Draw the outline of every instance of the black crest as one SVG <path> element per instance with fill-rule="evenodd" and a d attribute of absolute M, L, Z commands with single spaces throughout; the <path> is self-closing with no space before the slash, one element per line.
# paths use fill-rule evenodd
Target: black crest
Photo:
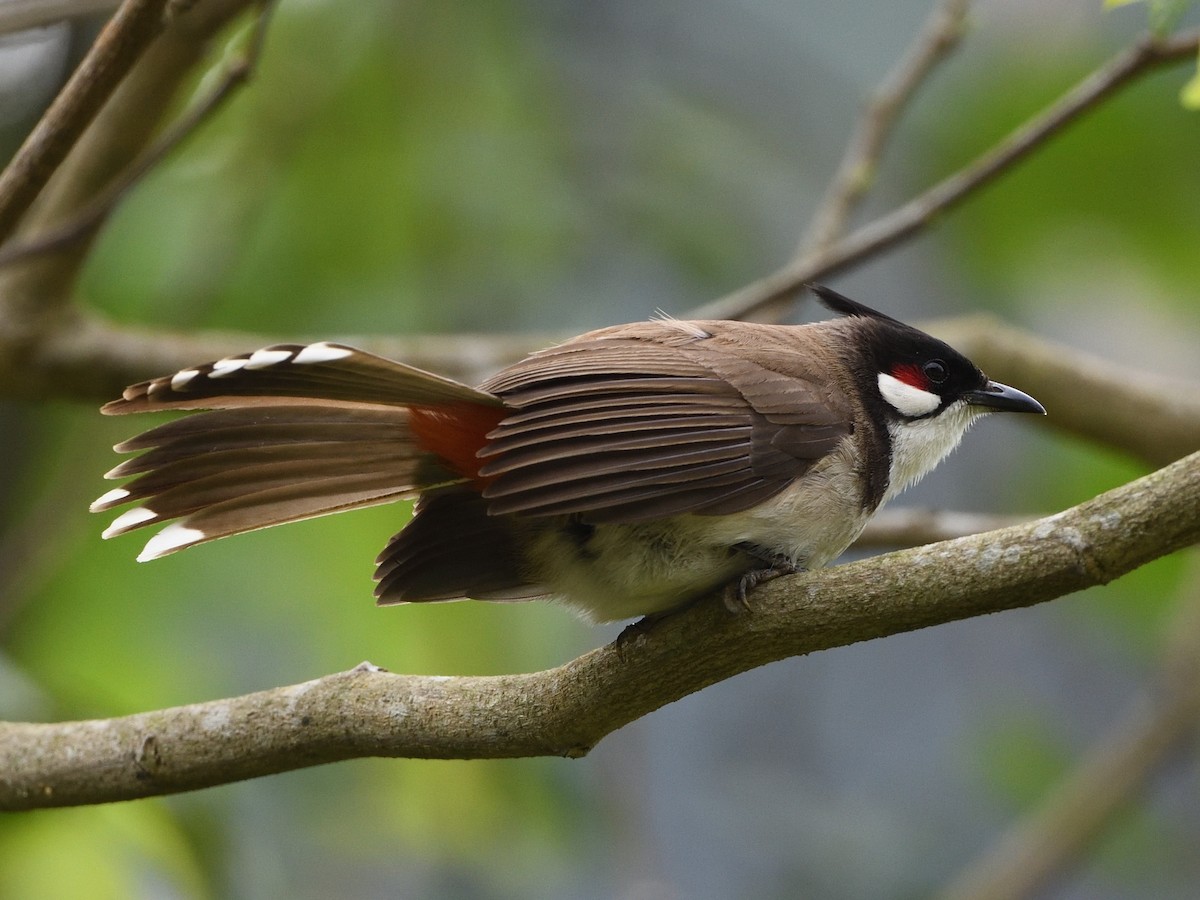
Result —
<path fill-rule="evenodd" d="M 824 285 L 810 283 L 806 285 L 824 306 L 833 312 L 848 316 L 874 319 L 892 323 L 909 329 L 908 326 L 885 314 L 852 299 Z"/>

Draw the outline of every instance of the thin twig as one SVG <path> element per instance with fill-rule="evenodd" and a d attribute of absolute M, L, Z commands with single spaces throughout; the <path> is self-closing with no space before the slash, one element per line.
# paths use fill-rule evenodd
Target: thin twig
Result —
<path fill-rule="evenodd" d="M 72 219 L 24 241 L 8 243 L 0 248 L 0 268 L 34 256 L 64 248 L 92 234 L 107 218 L 117 205 L 143 178 L 166 158 L 221 106 L 240 87 L 251 77 L 261 55 L 273 5 L 269 0 L 264 0 L 242 53 L 228 61 L 222 77 L 203 99 L 199 101 L 176 121 L 140 156 L 117 178 L 91 199 Z"/>
<path fill-rule="evenodd" d="M 904 55 L 878 86 L 862 112 L 836 172 L 796 252 L 796 258 L 825 252 L 843 231 L 848 217 L 869 188 L 880 157 L 894 126 L 905 107 L 934 68 L 952 52 L 961 38 L 969 4 L 968 0 L 939 0 Z"/>
<path fill-rule="evenodd" d="M 695 318 L 741 318 L 761 307 L 787 299 L 809 282 L 826 278 L 913 235 L 1015 165 L 1113 93 L 1161 65 L 1193 59 L 1200 44 L 1200 30 L 1194 30 L 1163 41 L 1147 37 L 1098 68 L 1042 112 L 1034 116 L 977 159 L 897 209 L 864 226 L 820 253 L 787 263 L 777 271 L 695 311 Z"/>
<path fill-rule="evenodd" d="M 944 900 L 1016 900 L 1034 895 L 1073 862 L 1133 800 L 1166 761 L 1196 735 L 1200 713 L 1200 567 L 1191 566 L 1195 575 L 1176 615 L 1161 668 L 1150 690 L 1126 711 L 1034 813 L 1018 823 L 994 846 L 957 876 L 944 893 Z"/>
<path fill-rule="evenodd" d="M 126 0 L 105 27 L 65 86 L 29 135 L 0 177 L 0 242 L 8 239 L 26 211 L 113 91 L 164 25 L 164 12 L 169 0 Z"/>

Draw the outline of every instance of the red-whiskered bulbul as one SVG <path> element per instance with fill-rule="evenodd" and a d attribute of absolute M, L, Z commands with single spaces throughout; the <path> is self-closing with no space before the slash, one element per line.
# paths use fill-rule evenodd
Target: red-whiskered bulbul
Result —
<path fill-rule="evenodd" d="M 554 596 L 592 620 L 605 621 L 666 612 L 725 586 L 727 600 L 778 574 L 827 565 L 848 548 L 875 510 L 937 465 L 981 414 L 996 411 L 1045 413 L 1032 396 L 993 381 L 947 344 L 824 287 L 813 288 L 824 304 L 843 318 L 796 326 L 664 319 L 600 329 L 527 357 L 475 388 L 340 344 L 276 345 L 131 386 L 102 410 L 106 415 L 161 410 L 211 410 L 165 423 L 116 446 L 118 452 L 145 451 L 108 472 L 107 478 L 137 477 L 94 502 L 94 512 L 134 502 L 104 533 L 105 538 L 177 518 L 149 540 L 138 560 L 147 560 L 223 536 L 358 507 L 416 497 L 415 515 L 377 557 L 375 594 L 381 604 L 462 599 L 509 600 Z"/>

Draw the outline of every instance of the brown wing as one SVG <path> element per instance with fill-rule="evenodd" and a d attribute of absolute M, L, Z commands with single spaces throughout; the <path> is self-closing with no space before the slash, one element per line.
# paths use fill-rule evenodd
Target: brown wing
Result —
<path fill-rule="evenodd" d="M 805 340 L 763 354 L 752 343 L 758 335 L 757 326 L 741 323 L 692 323 L 656 322 L 593 333 L 517 364 L 481 386 L 517 410 L 490 433 L 480 473 L 489 483 L 484 493 L 491 514 L 583 514 L 592 522 L 630 522 L 687 512 L 712 516 L 745 510 L 777 494 L 849 435 L 851 414 L 820 373 L 821 363 L 804 354 Z"/>

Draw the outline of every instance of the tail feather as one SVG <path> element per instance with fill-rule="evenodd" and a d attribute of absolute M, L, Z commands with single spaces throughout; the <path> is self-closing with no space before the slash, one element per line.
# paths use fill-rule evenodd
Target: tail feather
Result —
<path fill-rule="evenodd" d="M 138 456 L 125 460 L 105 475 L 113 479 L 190 464 L 202 466 L 215 465 L 218 459 L 226 458 L 236 466 L 244 456 L 254 463 L 257 455 L 272 458 L 307 458 L 310 454 L 353 455 L 358 448 L 369 450 L 379 446 L 389 447 L 395 452 L 414 457 L 426 453 L 412 438 L 402 413 L 392 412 L 387 426 L 369 425 L 330 426 L 322 421 L 307 425 L 300 421 L 281 426 L 252 424 L 214 430 L 160 443 Z M 193 417 L 203 420 L 207 413 Z"/>
<path fill-rule="evenodd" d="M 130 503 L 140 503 L 120 515 L 103 534 L 107 538 L 150 525 L 180 519 L 169 541 L 152 541 L 140 559 L 154 558 L 167 552 L 221 537 L 349 509 L 414 497 L 432 485 L 457 483 L 463 479 L 444 470 L 431 455 L 404 443 L 353 444 L 341 442 L 289 443 L 213 452 L 199 458 L 187 457 L 152 468 L 128 483 L 104 495 L 92 505 L 93 511 L 104 511 Z M 188 529 L 187 541 L 173 543 L 181 535 L 178 528 Z"/>
<path fill-rule="evenodd" d="M 357 470 L 386 460 L 392 463 L 400 487 L 408 486 L 415 490 L 430 481 L 421 470 L 426 454 L 387 442 L 363 443 L 350 447 L 340 442 L 313 443 L 280 446 L 271 445 L 215 451 L 204 454 L 188 455 L 141 469 L 142 474 L 122 486 L 111 499 L 103 498 L 92 504 L 91 511 L 99 512 L 169 491 L 211 481 L 225 481 L 232 485 L 255 485 L 288 472 L 300 477 L 310 473 L 295 466 L 305 464 L 317 473 Z M 113 470 L 119 477 L 134 472 Z M 404 464 L 412 470 L 405 479 Z"/>
<path fill-rule="evenodd" d="M 453 487 L 427 494 L 418 505 L 413 521 L 390 541 L 377 558 L 375 595 L 380 605 L 410 602 L 431 602 L 466 598 L 504 600 L 522 600 L 545 594 L 545 588 L 531 584 L 520 569 L 521 556 L 515 529 L 538 525 L 488 516 L 486 502 L 473 489 Z"/>
<path fill-rule="evenodd" d="M 174 467 L 168 472 L 158 470 L 125 486 L 118 503 L 96 504 L 97 509 L 145 500 L 144 508 L 154 511 L 158 520 L 178 518 L 212 506 L 292 484 L 312 484 L 314 488 L 333 474 L 353 473 L 362 477 L 374 477 L 391 491 L 401 495 L 414 496 L 420 489 L 414 476 L 412 460 L 389 453 L 371 455 L 354 453 L 335 457 L 293 459 L 281 458 L 219 471 L 200 472 Z"/>
<path fill-rule="evenodd" d="M 295 398 L 305 405 L 320 400 L 356 405 L 416 406 L 461 403 L 498 407 L 503 406 L 495 396 L 432 373 L 340 344 L 321 342 L 308 345 L 282 344 L 182 370 L 174 374 L 126 387 L 121 398 L 102 407 L 103 414 L 116 415 L 159 409 L 210 409 L 279 403 L 279 398 Z"/>
<path fill-rule="evenodd" d="M 149 541 L 139 559 L 152 559 L 183 548 L 225 536 L 345 510 L 414 497 L 427 489 L 461 483 L 470 477 L 461 460 L 473 460 L 474 443 L 505 408 L 495 396 L 416 369 L 340 345 L 323 343 L 306 346 L 280 345 L 196 367 L 127 388 L 122 398 L 103 407 L 108 415 L 154 410 L 210 410 L 158 426 L 117 445 L 118 452 L 143 452 L 107 473 L 110 478 L 136 477 L 99 498 L 91 508 L 99 512 L 134 503 L 103 532 L 106 538 L 151 525 L 170 523 Z"/>
<path fill-rule="evenodd" d="M 271 443 L 310 442 L 315 430 L 320 429 L 324 440 L 352 441 L 378 439 L 371 429 L 390 434 L 403 425 L 405 413 L 394 408 L 362 408 L 326 405 L 313 401 L 306 405 L 298 404 L 277 406 L 278 398 L 272 398 L 268 404 L 198 413 L 169 421 L 119 443 L 113 448 L 118 452 L 127 453 L 181 442 L 188 439 L 206 440 L 226 446 L 252 446 L 256 435 L 269 435 Z"/>
<path fill-rule="evenodd" d="M 203 508 L 169 525 L 152 538 L 138 557 L 138 561 L 148 561 L 190 546 L 228 536 L 341 511 L 389 502 L 411 496 L 411 491 L 397 490 L 382 482 L 377 473 L 354 473 L 270 488 Z M 132 517 L 132 528 L 162 520 L 149 506 L 131 508 L 125 515 Z M 113 536 L 130 528 L 107 531 L 105 536 Z"/>

